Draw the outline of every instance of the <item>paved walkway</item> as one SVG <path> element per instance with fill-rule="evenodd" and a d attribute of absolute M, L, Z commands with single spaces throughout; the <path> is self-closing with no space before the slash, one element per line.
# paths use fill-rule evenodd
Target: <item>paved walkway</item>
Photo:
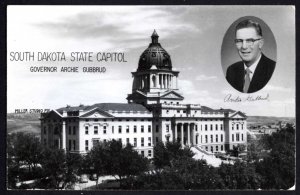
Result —
<path fill-rule="evenodd" d="M 221 159 L 214 156 L 215 155 L 211 155 L 205 154 L 206 153 L 200 151 L 195 148 L 192 147 L 191 150 L 196 154 L 193 157 L 194 159 L 203 160 L 201 159 L 206 160 L 207 164 L 211 165 L 215 167 L 219 167 L 220 166 L 222 162 L 227 164 L 228 163 L 233 164 L 233 161 L 223 160 L 221 160 Z"/>

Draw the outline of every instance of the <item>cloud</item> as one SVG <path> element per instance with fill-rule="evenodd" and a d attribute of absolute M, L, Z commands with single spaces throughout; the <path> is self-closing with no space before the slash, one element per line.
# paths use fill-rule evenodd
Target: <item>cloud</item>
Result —
<path fill-rule="evenodd" d="M 208 76 L 201 74 L 203 75 L 198 75 L 195 79 L 195 80 L 200 81 L 213 80 L 217 80 L 217 77 L 215 76 Z"/>

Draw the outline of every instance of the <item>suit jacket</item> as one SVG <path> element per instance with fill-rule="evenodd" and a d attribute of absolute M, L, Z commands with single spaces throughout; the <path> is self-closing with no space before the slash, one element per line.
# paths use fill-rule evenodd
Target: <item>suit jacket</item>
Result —
<path fill-rule="evenodd" d="M 261 58 L 256 68 L 254 73 L 247 93 L 252 93 L 260 90 L 261 89 L 267 84 L 271 77 L 273 73 L 275 66 L 276 62 L 268 58 L 264 55 L 262 54 Z M 233 87 L 237 90 L 241 92 L 243 92 L 244 81 L 245 73 L 244 64 L 242 61 L 235 63 L 232 65 L 227 69 L 226 78 L 227 80 L 231 85 Z"/>

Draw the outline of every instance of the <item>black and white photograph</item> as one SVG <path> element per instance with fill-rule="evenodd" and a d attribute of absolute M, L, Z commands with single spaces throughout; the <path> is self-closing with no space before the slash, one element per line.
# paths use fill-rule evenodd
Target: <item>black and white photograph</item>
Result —
<path fill-rule="evenodd" d="M 7 190 L 21 190 L 118 191 L 123 190 L 138 191 L 167 190 L 218 191 L 223 190 L 280 191 L 296 191 L 296 79 L 295 6 L 290 5 L 238 6 L 215 5 L 169 6 L 128 6 L 7 5 L 7 71 L 6 164 L 7 168 L 6 179 Z"/>

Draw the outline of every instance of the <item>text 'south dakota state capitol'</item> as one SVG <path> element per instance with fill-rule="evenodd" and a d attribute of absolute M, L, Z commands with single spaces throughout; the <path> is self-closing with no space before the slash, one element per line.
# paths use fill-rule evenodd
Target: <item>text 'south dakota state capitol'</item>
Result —
<path fill-rule="evenodd" d="M 102 63 L 109 62 L 127 62 L 125 58 L 125 54 L 121 52 L 71 52 L 66 54 L 65 52 L 10 52 L 9 59 L 10 61 L 21 62 L 104 62 Z M 60 67 L 54 66 L 30 66 L 30 72 L 80 72 L 78 71 L 87 72 L 91 72 L 106 73 L 106 67 L 90 66 L 81 66 L 83 67 L 75 66 L 64 66 Z M 68 55 L 68 57 L 65 56 Z"/>

